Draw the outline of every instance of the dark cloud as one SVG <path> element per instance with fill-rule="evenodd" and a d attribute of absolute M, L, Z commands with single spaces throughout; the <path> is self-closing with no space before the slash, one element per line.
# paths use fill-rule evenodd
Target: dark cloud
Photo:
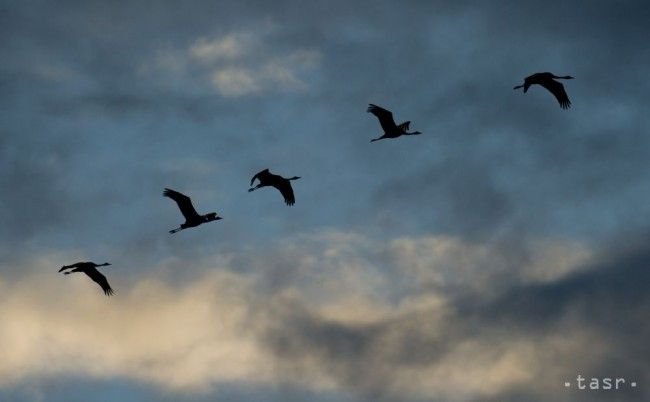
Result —
<path fill-rule="evenodd" d="M 504 355 L 521 340 L 530 340 L 537 350 L 537 360 L 547 355 L 552 357 L 544 361 L 529 361 L 531 371 L 540 363 L 543 367 L 530 382 L 499 391 L 497 400 L 561 400 L 607 400 L 612 396 L 604 393 L 579 394 L 564 390 L 564 380 L 573 381 L 578 374 L 588 377 L 622 377 L 642 384 L 648 380 L 648 350 L 646 340 L 650 334 L 650 327 L 645 319 L 650 312 L 650 280 L 649 275 L 650 255 L 645 244 L 648 236 L 642 235 L 630 239 L 632 244 L 611 250 L 594 265 L 559 280 L 544 284 L 516 285 L 493 300 L 473 298 L 454 300 L 441 321 L 440 310 L 433 309 L 404 314 L 379 323 L 364 325 L 352 325 L 328 320 L 302 307 L 294 300 L 276 306 L 269 331 L 263 333 L 265 344 L 282 360 L 299 371 L 314 366 L 331 375 L 349 391 L 359 393 L 369 400 L 399 400 L 395 387 L 396 377 L 400 370 L 419 367 L 423 369 L 450 364 L 444 358 L 461 345 L 473 342 L 483 342 L 486 348 L 492 346 L 498 355 Z M 569 341 L 577 328 L 593 335 L 561 353 L 543 341 L 549 337 L 565 337 Z M 648 394 L 640 387 L 621 391 L 617 396 L 626 400 L 643 400 Z M 493 400 L 488 394 L 474 400 L 480 401 Z M 534 387 L 535 381 L 545 387 Z M 594 361 L 593 355 L 602 356 Z"/>

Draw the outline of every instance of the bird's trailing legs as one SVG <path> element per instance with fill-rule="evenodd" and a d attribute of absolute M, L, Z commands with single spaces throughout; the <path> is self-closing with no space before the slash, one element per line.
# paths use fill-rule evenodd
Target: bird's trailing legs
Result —
<path fill-rule="evenodd" d="M 173 229 L 168 232 L 171 234 L 173 234 L 178 232 L 184 229 L 183 227 L 178 227 L 180 228 Z"/>
<path fill-rule="evenodd" d="M 259 183 L 258 185 L 249 189 L 248 188 L 248 192 L 251 192 L 256 190 L 262 187 L 261 183 L 260 185 Z"/>

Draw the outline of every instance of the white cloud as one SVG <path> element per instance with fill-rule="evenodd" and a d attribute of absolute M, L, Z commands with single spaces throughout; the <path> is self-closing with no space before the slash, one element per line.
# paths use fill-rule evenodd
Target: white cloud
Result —
<path fill-rule="evenodd" d="M 272 367 L 253 339 L 246 323 L 249 292 L 247 279 L 221 271 L 208 275 L 185 287 L 176 289 L 156 280 L 142 280 L 126 292 L 118 290 L 117 297 L 107 298 L 83 275 L 64 276 L 44 275 L 25 278 L 21 283 L 3 287 L 0 308 L 3 319 L 0 329 L 0 342 L 4 350 L 0 365 L 0 384 L 6 384 L 33 375 L 77 375 L 101 378 L 120 376 L 155 382 L 170 388 L 203 388 L 213 380 L 244 380 L 251 377 L 262 379 L 269 378 Z"/>

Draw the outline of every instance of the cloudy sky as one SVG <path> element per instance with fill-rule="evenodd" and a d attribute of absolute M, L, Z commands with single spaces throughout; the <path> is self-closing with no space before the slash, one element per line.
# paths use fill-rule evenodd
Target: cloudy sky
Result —
<path fill-rule="evenodd" d="M 257 1 L 0 1 L 0 401 L 208 401 L 421 402 L 444 401 L 637 401 L 650 399 L 650 201 L 649 3 L 642 1 L 340 1 Z M 574 106 L 566 112 L 539 86 L 524 95 L 511 89 L 526 76 L 539 70 L 577 77 L 565 83 Z M 225 219 L 173 235 L 166 233 L 183 221 L 174 203 L 161 195 L 166 186 L 190 195 L 200 212 L 216 211 Z M 424 135 L 369 143 L 382 132 L 375 118 L 365 112 L 368 102 L 384 106 Z M 272 188 L 247 193 L 250 176 L 266 167 L 286 177 L 295 176 L 296 205 L 288 208 Z M 109 299 L 85 275 L 59 275 L 59 266 L 87 260 L 114 264 L 103 269 L 117 294 Z M 617 391 L 577 391 L 575 376 L 623 378 L 639 384 Z"/>

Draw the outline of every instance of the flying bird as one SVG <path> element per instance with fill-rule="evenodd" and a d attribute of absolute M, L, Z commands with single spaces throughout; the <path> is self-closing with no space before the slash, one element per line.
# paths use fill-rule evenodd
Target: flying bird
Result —
<path fill-rule="evenodd" d="M 367 112 L 371 113 L 377 117 L 384 132 L 384 133 L 381 137 L 373 139 L 369 142 L 372 142 L 387 138 L 396 138 L 403 135 L 418 135 L 422 133 L 418 131 L 412 132 L 408 132 L 410 124 L 410 120 L 397 125 L 396 124 L 393 118 L 392 112 L 383 108 L 373 104 L 369 104 Z"/>
<path fill-rule="evenodd" d="M 269 169 L 264 169 L 253 176 L 250 184 L 251 188 L 247 191 L 251 192 L 260 188 L 268 186 L 271 186 L 279 190 L 284 198 L 286 204 L 290 206 L 295 204 L 295 200 L 294 193 L 290 181 L 300 179 L 300 177 L 296 176 L 289 178 L 285 178 L 281 176 L 270 173 Z M 252 188 L 253 184 L 257 178 L 259 181 L 258 185 Z"/>
<path fill-rule="evenodd" d="M 164 189 L 163 196 L 170 198 L 176 202 L 181 212 L 185 218 L 185 223 L 181 224 L 180 227 L 169 231 L 172 234 L 185 229 L 198 226 L 204 223 L 223 219 L 213 212 L 203 215 L 199 215 L 192 204 L 191 198 L 181 193 L 168 188 Z"/>
<path fill-rule="evenodd" d="M 100 285 L 100 286 L 106 295 L 109 296 L 113 295 L 113 290 L 110 286 L 105 276 L 96 269 L 96 267 L 104 266 L 108 266 L 112 264 L 107 262 L 102 264 L 97 264 L 93 262 L 79 262 L 74 264 L 62 267 L 58 272 L 64 271 L 68 269 L 72 269 L 63 273 L 67 275 L 74 272 L 83 272 L 95 282 Z"/>
<path fill-rule="evenodd" d="M 531 85 L 537 84 L 542 86 L 555 96 L 562 109 L 567 109 L 572 105 L 562 83 L 555 80 L 558 79 L 572 79 L 575 77 L 569 76 L 556 76 L 549 72 L 545 72 L 541 73 L 537 73 L 529 76 L 524 79 L 524 84 L 516 86 L 512 89 L 516 90 L 523 87 L 523 91 L 525 94 Z"/>

